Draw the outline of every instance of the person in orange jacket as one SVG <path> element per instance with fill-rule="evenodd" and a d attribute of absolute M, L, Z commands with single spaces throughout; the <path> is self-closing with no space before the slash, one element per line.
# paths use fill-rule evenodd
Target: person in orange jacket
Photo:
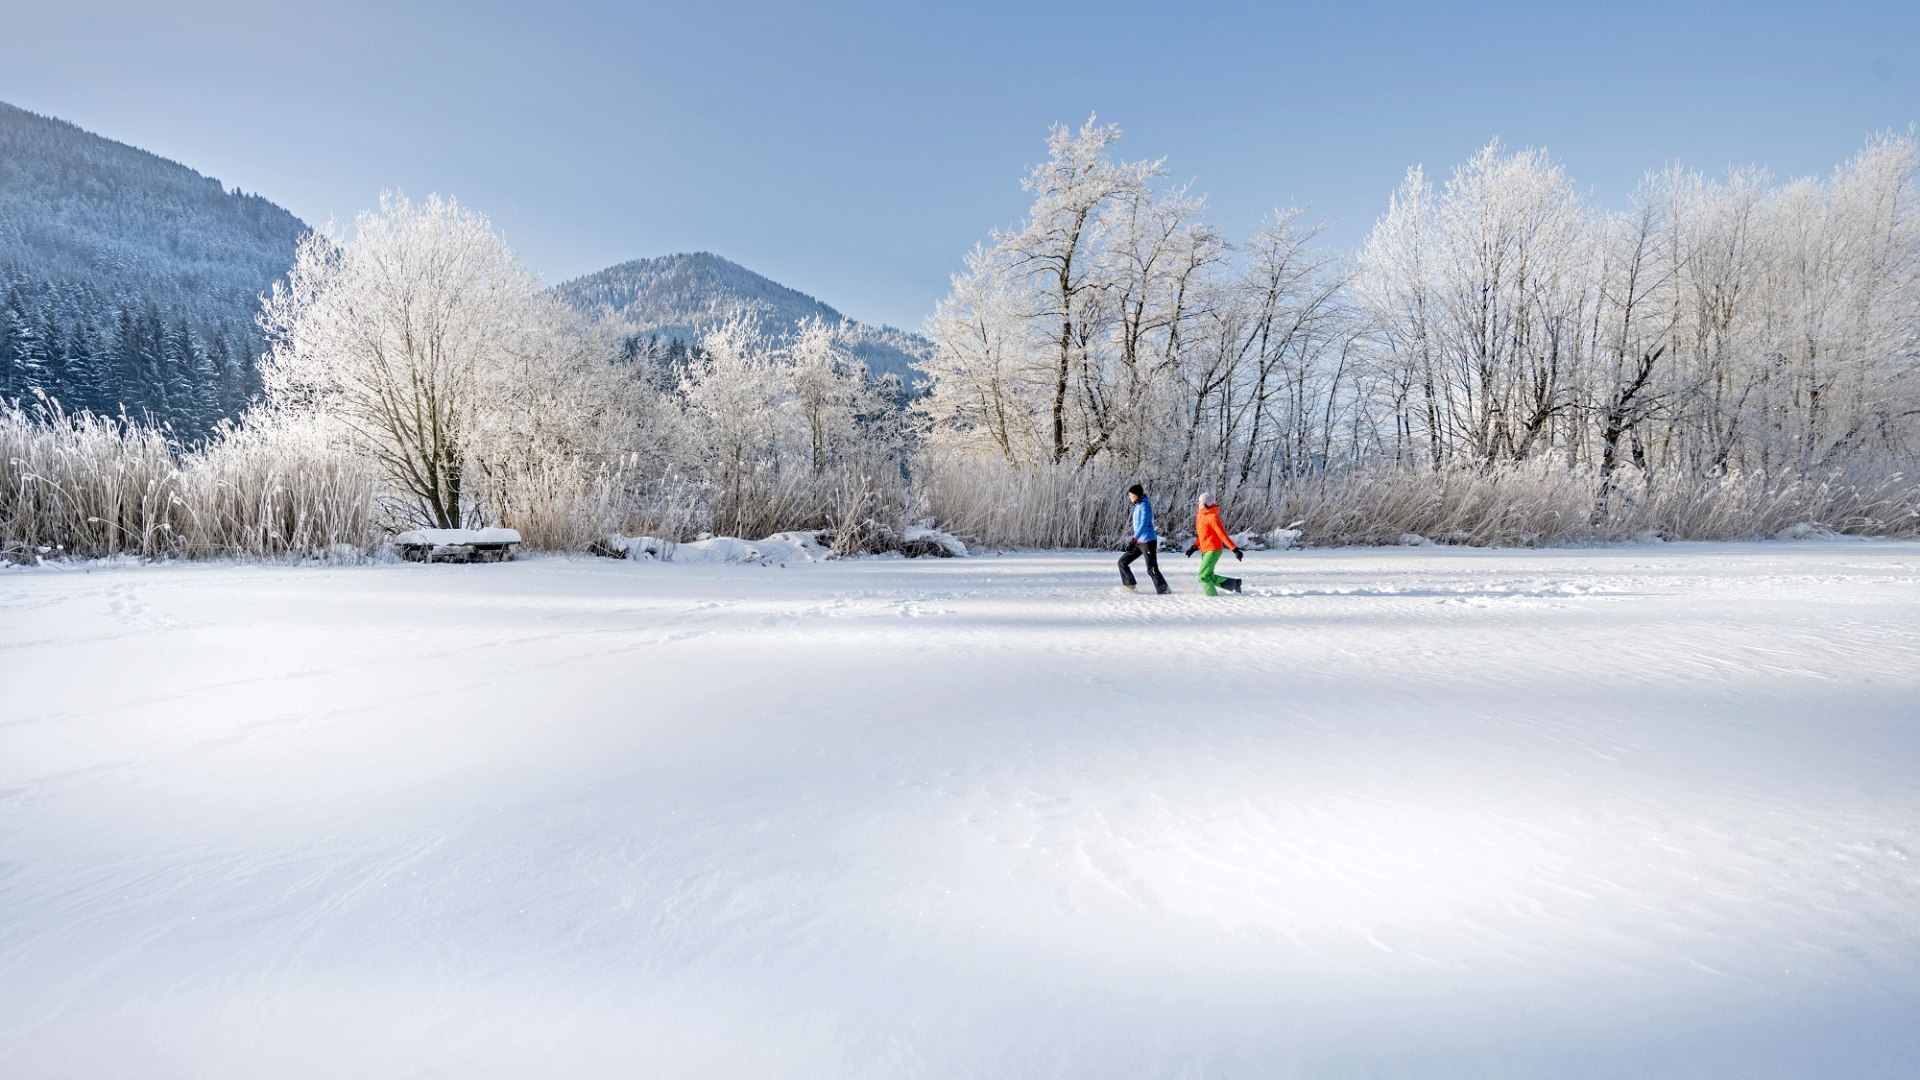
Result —
<path fill-rule="evenodd" d="M 1219 507 L 1210 494 L 1201 494 L 1196 519 L 1196 542 L 1187 549 L 1186 554 L 1189 558 L 1196 550 L 1203 553 L 1198 576 L 1206 595 L 1217 596 L 1219 587 L 1235 593 L 1241 592 L 1241 578 L 1219 576 L 1215 570 L 1224 550 L 1232 550 L 1237 561 L 1243 560 L 1243 554 L 1233 542 L 1222 524 Z"/>

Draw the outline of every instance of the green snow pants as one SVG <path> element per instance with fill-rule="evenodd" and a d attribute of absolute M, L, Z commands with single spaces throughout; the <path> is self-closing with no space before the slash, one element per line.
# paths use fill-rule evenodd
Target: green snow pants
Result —
<path fill-rule="evenodd" d="M 1224 553 L 1225 549 L 1203 552 L 1197 577 L 1207 596 L 1218 596 L 1218 587 L 1225 578 L 1215 572 L 1219 561 Z"/>

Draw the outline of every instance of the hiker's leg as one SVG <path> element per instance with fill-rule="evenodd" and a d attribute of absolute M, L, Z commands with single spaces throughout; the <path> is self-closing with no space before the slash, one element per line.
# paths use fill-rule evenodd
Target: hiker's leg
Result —
<path fill-rule="evenodd" d="M 1222 553 L 1221 549 L 1203 553 L 1198 573 L 1199 581 L 1207 596 L 1216 596 L 1218 586 L 1222 579 L 1216 572 Z"/>
<path fill-rule="evenodd" d="M 1130 564 L 1140 556 L 1141 552 L 1138 543 L 1130 543 L 1125 552 L 1120 557 L 1118 563 L 1121 580 L 1124 586 L 1131 587 L 1136 586 L 1136 579 L 1130 568 Z"/>
<path fill-rule="evenodd" d="M 1144 554 L 1148 573 L 1158 593 L 1165 594 L 1171 591 L 1157 564 L 1157 542 L 1145 542 L 1138 545 Z"/>

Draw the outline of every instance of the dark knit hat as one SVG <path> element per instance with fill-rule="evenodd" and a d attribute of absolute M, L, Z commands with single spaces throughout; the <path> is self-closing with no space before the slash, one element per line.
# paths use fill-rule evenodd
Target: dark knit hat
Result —
<path fill-rule="evenodd" d="M 1127 488 L 1127 494 L 1133 495 L 1137 497 L 1144 498 L 1145 494 L 1142 484 L 1136 483 Z"/>

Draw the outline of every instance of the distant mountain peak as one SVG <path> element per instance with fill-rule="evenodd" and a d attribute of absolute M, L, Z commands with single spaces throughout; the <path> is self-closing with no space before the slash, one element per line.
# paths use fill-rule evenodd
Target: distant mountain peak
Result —
<path fill-rule="evenodd" d="M 737 313 L 758 319 L 763 329 L 777 337 L 789 335 L 804 321 L 815 317 L 832 324 L 851 322 L 855 329 L 854 351 L 875 375 L 894 373 L 910 384 L 916 376 L 914 364 L 932 348 L 923 338 L 889 327 L 854 322 L 823 301 L 774 281 L 712 252 L 702 251 L 631 260 L 558 285 L 554 291 L 593 319 L 616 321 L 625 331 L 693 343 L 704 330 Z"/>

